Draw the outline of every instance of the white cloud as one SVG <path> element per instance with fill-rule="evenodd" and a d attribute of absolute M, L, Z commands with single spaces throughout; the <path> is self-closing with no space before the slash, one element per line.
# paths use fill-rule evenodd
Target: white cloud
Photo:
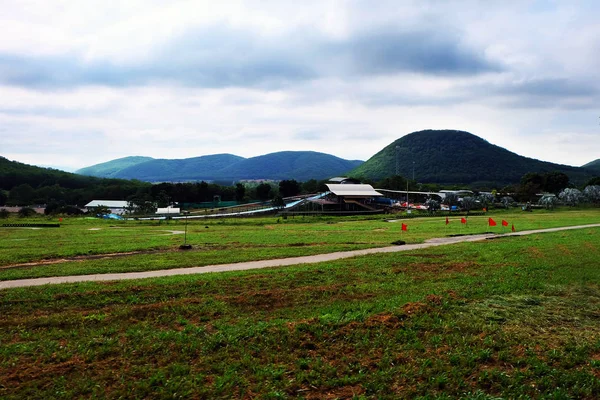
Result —
<path fill-rule="evenodd" d="M 316 150 L 351 159 L 366 159 L 394 140 L 413 131 L 432 128 L 466 130 L 517 153 L 549 161 L 579 165 L 600 157 L 600 128 L 595 107 L 600 99 L 600 29 L 595 20 L 599 10 L 596 2 L 533 2 L 323 1 L 295 2 L 267 1 L 131 1 L 116 3 L 65 0 L 56 2 L 4 2 L 0 17 L 3 34 L 0 40 L 0 155 L 23 162 L 76 168 L 128 155 L 179 158 L 226 152 L 248 157 L 283 150 Z"/>

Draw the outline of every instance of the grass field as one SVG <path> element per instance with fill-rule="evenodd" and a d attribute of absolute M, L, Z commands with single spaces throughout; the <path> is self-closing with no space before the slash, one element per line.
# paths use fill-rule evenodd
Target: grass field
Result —
<path fill-rule="evenodd" d="M 19 228 L 0 228 L 0 280 L 99 273 L 139 271 L 197 266 L 328 253 L 338 251 L 388 246 L 400 239 L 410 243 L 418 243 L 430 238 L 456 234 L 471 234 L 491 231 L 501 233 L 500 220 L 505 219 L 518 230 L 535 229 L 600 222 L 600 209 L 583 210 L 553 212 L 537 211 L 533 213 L 513 212 L 496 212 L 489 215 L 497 220 L 499 226 L 490 229 L 487 224 L 488 217 L 470 217 L 467 225 L 460 224 L 460 217 L 450 217 L 451 223 L 446 227 L 445 216 L 430 218 L 417 218 L 404 221 L 409 227 L 407 232 L 401 233 L 401 222 L 387 222 L 384 215 L 368 220 L 352 218 L 291 218 L 286 220 L 274 218 L 188 220 L 187 242 L 193 244 L 193 250 L 183 252 L 178 249 L 183 242 L 184 221 L 112 221 L 76 218 L 63 220 L 60 228 L 35 229 Z"/>
<path fill-rule="evenodd" d="M 319 264 L 254 271 L 176 277 L 136 281 L 60 285 L 0 291 L 0 398 L 21 398 L 351 398 L 599 398 L 600 392 L 600 228 L 460 244 L 405 253 L 375 255 Z M 396 225 L 375 221 L 366 223 L 372 230 L 381 225 L 398 234 Z M 410 228 L 426 230 L 430 221 L 410 221 Z M 344 226 L 352 223 L 314 225 L 315 231 Z M 162 239 L 148 239 L 146 244 L 163 246 Z M 542 224 L 556 223 L 557 215 L 549 215 Z M 267 231 L 262 225 L 254 225 L 253 230 Z M 195 226 L 196 236 L 205 227 Z"/>

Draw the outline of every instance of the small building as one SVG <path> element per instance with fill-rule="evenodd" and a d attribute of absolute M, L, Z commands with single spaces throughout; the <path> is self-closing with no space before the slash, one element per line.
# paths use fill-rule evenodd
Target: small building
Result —
<path fill-rule="evenodd" d="M 179 215 L 181 211 L 179 207 L 175 207 L 170 206 L 163 208 L 157 208 L 155 214 L 168 216 L 169 215 Z"/>
<path fill-rule="evenodd" d="M 93 200 L 84 206 L 88 211 L 92 211 L 99 207 L 107 207 L 112 214 L 121 215 L 127 213 L 128 209 L 128 202 L 119 200 Z"/>
<path fill-rule="evenodd" d="M 377 197 L 382 197 L 383 195 L 375 190 L 374 190 L 372 186 L 367 184 L 361 184 L 342 183 L 338 184 L 326 184 L 330 192 L 329 200 L 334 202 L 338 205 L 340 210 L 345 211 L 363 211 L 367 210 L 372 211 L 376 210 L 376 209 L 373 199 Z"/>

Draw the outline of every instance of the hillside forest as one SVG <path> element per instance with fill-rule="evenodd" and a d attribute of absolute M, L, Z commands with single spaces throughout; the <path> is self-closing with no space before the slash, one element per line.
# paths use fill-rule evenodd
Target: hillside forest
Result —
<path fill-rule="evenodd" d="M 15 206 L 46 205 L 50 212 L 63 213 L 77 212 L 75 207 L 70 206 L 82 207 L 93 199 L 127 200 L 135 204 L 152 203 L 161 208 L 173 203 L 203 203 L 214 202 L 216 197 L 221 201 L 244 203 L 254 201 L 268 201 L 279 198 L 326 191 L 325 180 L 311 179 L 301 183 L 291 179 L 274 182 L 261 182 L 251 181 L 226 184 L 199 182 L 153 184 L 136 180 L 97 178 L 23 164 L 0 157 L 0 206 Z M 533 172 L 524 175 L 519 182 L 502 188 L 470 187 L 475 190 L 496 190 L 499 195 L 511 193 L 517 201 L 529 201 L 539 192 L 557 193 L 567 187 L 574 187 L 567 175 L 561 172 L 537 173 Z M 455 186 L 419 183 L 400 176 L 392 176 L 376 181 L 364 181 L 379 189 L 404 190 L 437 191 L 441 189 L 465 188 L 465 185 Z M 600 177 L 595 177 L 581 187 L 600 184 Z"/>

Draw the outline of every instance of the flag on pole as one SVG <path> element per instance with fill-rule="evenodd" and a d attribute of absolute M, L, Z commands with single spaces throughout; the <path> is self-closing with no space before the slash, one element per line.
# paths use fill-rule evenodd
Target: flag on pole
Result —
<path fill-rule="evenodd" d="M 515 232 L 516 230 L 514 224 L 512 224 L 512 232 Z"/>
<path fill-rule="evenodd" d="M 445 222 L 447 226 L 450 222 L 449 219 L 446 215 L 446 222 Z"/>
<path fill-rule="evenodd" d="M 402 222 L 401 229 L 403 231 L 407 231 L 407 225 L 403 223 Z"/>
<path fill-rule="evenodd" d="M 491 218 L 489 218 L 488 221 L 488 223 L 491 228 L 491 226 L 495 226 L 498 224 Z"/>
<path fill-rule="evenodd" d="M 464 224 L 466 224 L 467 223 L 467 219 L 463 217 L 461 219 L 461 223 Z"/>
<path fill-rule="evenodd" d="M 503 227 L 507 227 L 508 226 L 508 222 L 504 220 L 502 220 L 502 225 Z"/>

